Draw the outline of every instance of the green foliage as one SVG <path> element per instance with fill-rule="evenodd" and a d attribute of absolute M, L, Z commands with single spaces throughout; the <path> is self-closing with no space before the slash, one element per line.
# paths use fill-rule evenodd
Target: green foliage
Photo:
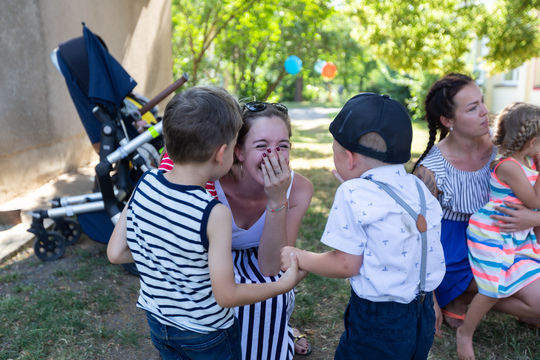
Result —
<path fill-rule="evenodd" d="M 194 2 L 189 0 L 172 0 L 173 26 L 174 71 L 178 75 L 187 70 L 191 75 L 190 84 L 211 83 L 225 86 L 240 97 L 267 99 L 286 74 L 282 64 L 289 55 L 295 54 L 301 57 L 312 48 L 311 38 L 315 37 L 320 21 L 330 14 L 330 9 L 325 2 L 318 0 L 276 0 L 261 2 L 251 1 L 222 1 L 210 0 Z"/>
<path fill-rule="evenodd" d="M 423 101 L 428 88 L 436 79 L 449 72 L 477 73 L 481 69 L 491 73 L 507 72 L 540 53 L 540 21 L 538 16 L 539 0 L 495 0 L 489 1 L 435 0 L 271 0 L 260 2 L 253 0 L 172 0 L 174 72 L 176 78 L 186 71 L 190 76 L 189 85 L 212 84 L 225 87 L 241 100 L 256 99 L 266 101 L 311 101 L 343 104 L 347 99 L 359 92 L 387 93 L 408 106 L 414 120 L 423 119 Z M 325 79 L 313 69 L 317 60 L 332 61 L 339 71 L 334 79 Z M 289 75 L 284 68 L 284 61 L 290 54 L 302 58 L 303 66 L 298 75 Z"/>
<path fill-rule="evenodd" d="M 452 0 L 431 2 L 403 0 L 384 1 L 372 0 L 351 1 L 351 12 L 358 24 L 353 35 L 357 40 L 371 45 L 378 59 L 383 59 L 391 67 L 408 73 L 431 72 L 440 72 L 444 69 L 461 70 L 466 65 L 462 55 L 466 53 L 474 37 L 469 24 L 477 9 L 476 5 L 460 7 L 461 0 Z"/>
<path fill-rule="evenodd" d="M 538 17 L 539 13 L 536 8 L 539 2 L 523 1 L 506 1 L 498 0 L 491 11 L 492 16 L 486 17 L 486 21 L 481 23 L 478 37 L 483 36 L 490 40 L 485 44 L 489 48 L 489 52 L 484 58 L 486 62 L 484 67 L 488 72 L 495 73 L 505 72 L 521 65 L 524 61 L 537 56 L 540 50 L 540 39 L 539 30 L 540 22 Z"/>
<path fill-rule="evenodd" d="M 226 27 L 231 25 L 238 16 L 248 11 L 256 0 L 206 0 L 202 1 L 180 0 L 172 0 L 173 46 L 174 53 L 179 55 L 173 56 L 173 71 L 180 74 L 188 69 L 190 74 L 192 83 L 196 84 L 199 70 L 206 70 L 211 68 L 212 60 L 211 56 L 206 56 L 215 39 Z"/>
<path fill-rule="evenodd" d="M 451 0 L 440 1 L 406 0 L 351 0 L 347 9 L 357 22 L 353 37 L 364 44 L 370 44 L 377 58 L 382 59 L 392 68 L 404 73 L 417 74 L 425 72 L 439 75 L 453 71 L 464 72 L 471 72 L 478 63 L 484 62 L 484 69 L 490 72 L 503 72 L 516 67 L 538 54 L 540 50 L 540 37 L 538 13 L 538 2 L 506 0 L 499 0 L 490 2 Z M 471 47 L 476 39 L 487 41 L 488 54 L 481 58 L 469 59 Z"/>

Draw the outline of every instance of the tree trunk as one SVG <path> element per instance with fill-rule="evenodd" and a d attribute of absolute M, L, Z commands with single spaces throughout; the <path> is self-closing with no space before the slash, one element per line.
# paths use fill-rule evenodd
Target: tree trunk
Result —
<path fill-rule="evenodd" d="M 266 101 L 268 98 L 277 87 L 279 83 L 283 78 L 286 74 L 286 70 L 283 68 L 280 73 L 276 81 L 269 86 L 264 96 L 262 101 Z"/>
<path fill-rule="evenodd" d="M 302 76 L 298 76 L 296 80 L 295 87 L 295 92 L 294 101 L 297 102 L 301 102 L 304 100 L 303 97 L 302 90 L 303 92 L 303 78 Z"/>

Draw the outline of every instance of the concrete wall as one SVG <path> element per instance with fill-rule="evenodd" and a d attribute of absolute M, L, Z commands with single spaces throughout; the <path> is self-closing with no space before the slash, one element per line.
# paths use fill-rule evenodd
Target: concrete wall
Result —
<path fill-rule="evenodd" d="M 63 78 L 51 62 L 50 53 L 59 43 L 82 35 L 81 22 L 85 22 L 88 28 L 103 38 L 110 52 L 138 83 L 135 91 L 150 98 L 155 96 L 172 83 L 171 25 L 170 0 L 2 0 L 0 14 L 0 136 L 0 203 L 4 202 L 38 187 L 60 174 L 72 170 L 97 159 L 71 100 Z M 165 102 L 159 108 L 163 110 Z"/>

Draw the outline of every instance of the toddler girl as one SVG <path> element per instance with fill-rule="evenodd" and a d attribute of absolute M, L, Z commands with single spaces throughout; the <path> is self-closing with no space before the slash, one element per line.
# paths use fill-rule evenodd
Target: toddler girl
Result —
<path fill-rule="evenodd" d="M 475 329 L 482 318 L 497 302 L 499 298 L 509 297 L 540 277 L 540 249 L 533 229 L 510 233 L 500 232 L 497 221 L 489 217 L 493 214 L 501 214 L 495 210 L 493 206 L 504 206 L 504 201 L 523 204 L 532 209 L 540 208 L 540 183 L 536 169 L 540 155 L 540 107 L 523 103 L 512 103 L 502 110 L 498 117 L 493 141 L 494 145 L 499 146 L 499 156 L 491 165 L 492 170 L 490 184 L 490 202 L 470 217 L 467 238 L 470 264 L 478 287 L 478 291 L 468 309 L 463 325 L 457 329 L 457 350 L 459 359 L 474 359 L 472 340 Z"/>

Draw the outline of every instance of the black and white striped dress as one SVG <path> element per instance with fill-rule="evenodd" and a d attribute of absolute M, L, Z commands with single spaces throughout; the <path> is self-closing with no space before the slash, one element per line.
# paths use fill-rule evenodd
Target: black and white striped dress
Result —
<path fill-rule="evenodd" d="M 279 360 L 292 360 L 294 353 L 294 345 L 292 328 L 288 325 L 294 306 L 294 289 L 289 292 L 256 304 L 235 308 L 236 314 L 240 324 L 242 333 L 242 351 L 244 359 Z M 251 228 L 246 230 L 237 227 L 233 218 L 232 231 L 232 250 L 235 279 L 237 283 L 264 283 L 277 281 L 281 275 L 270 277 L 266 277 L 261 274 L 258 264 L 258 246 L 265 222 L 266 211 Z M 219 200 L 228 207 L 229 205 L 220 184 L 216 180 L 215 188 Z"/>

